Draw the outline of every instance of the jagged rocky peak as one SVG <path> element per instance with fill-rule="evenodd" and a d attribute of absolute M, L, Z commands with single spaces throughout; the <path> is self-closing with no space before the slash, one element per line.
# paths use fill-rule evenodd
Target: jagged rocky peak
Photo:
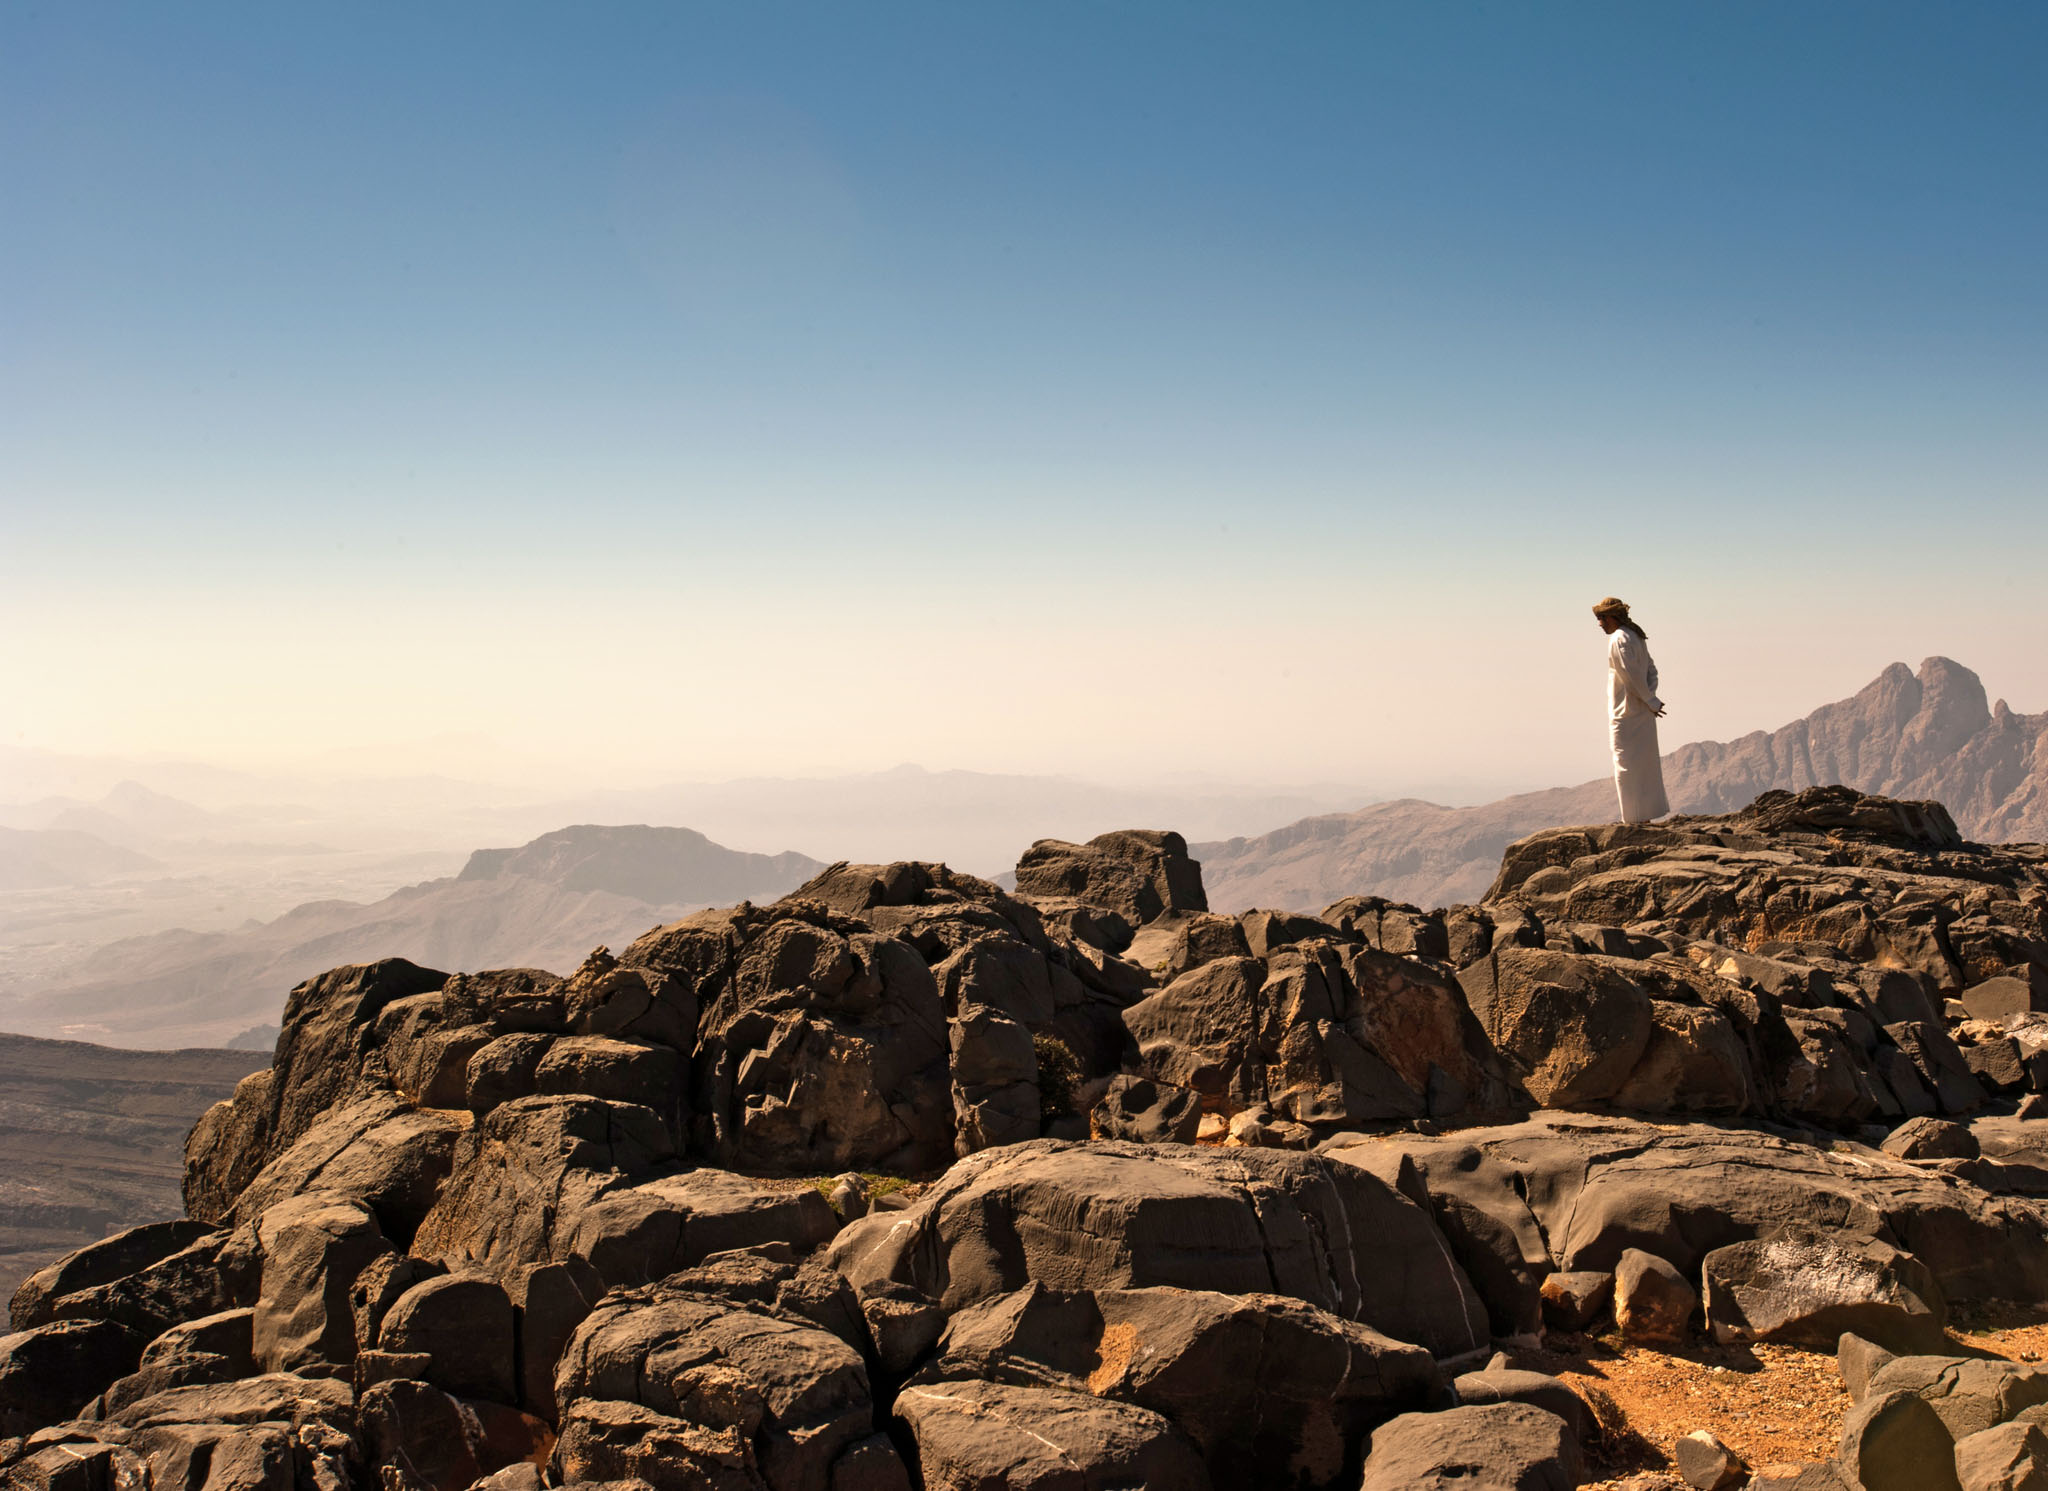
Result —
<path fill-rule="evenodd" d="M 574 968 L 446 974 L 397 959 L 332 970 L 290 992 L 273 1062 L 205 1116 L 187 1142 L 186 1219 L 139 1228 L 75 1253 L 22 1286 L 0 1352 L 0 1472 L 19 1485 L 530 1491 L 589 1482 L 834 1491 L 984 1486 L 1395 1487 L 1478 1465 L 1500 1485 L 1576 1485 L 1594 1418 L 1566 1382 L 1494 1358 L 1540 1332 L 1613 1323 L 1636 1342 L 1869 1339 L 1853 1370 L 1875 1383 L 1885 1351 L 1925 1364 L 1883 1402 L 1923 1392 L 1941 1453 L 2048 1398 L 2048 1372 L 1949 1371 L 1948 1309 L 2048 1290 L 2048 1095 L 2048 849 L 1968 843 L 1940 805 L 1829 788 L 1767 793 L 1726 815 L 1542 831 L 1514 843 L 1484 900 L 1435 909 L 1349 894 L 1320 912 L 1209 913 L 1199 869 L 1176 834 L 1134 831 L 1032 846 L 1011 892 L 937 863 L 828 866 L 781 900 L 696 913 Z M 1857 1438 L 1825 1474 L 1852 1486 L 1868 1466 Z"/>
<path fill-rule="evenodd" d="M 2048 713 L 2028 716 L 1988 703 L 1979 677 L 1951 659 L 1932 656 L 1916 670 L 1897 662 L 1852 696 L 1771 731 L 1757 731 L 1729 741 L 1680 744 L 1666 754 L 1663 768 L 1672 803 L 1684 814 L 1737 813 L 1763 792 L 1835 785 L 1899 799 L 1941 801 L 1966 837 L 1988 843 L 2048 840 Z M 1263 903 L 1303 911 L 1361 889 L 1426 905 L 1479 899 L 1493 876 L 1505 847 L 1518 838 L 1559 825 L 1598 822 L 1614 813 L 1613 781 L 1604 777 L 1580 786 L 1528 793 L 1473 807 L 1452 808 L 1411 800 L 1376 804 L 1352 813 L 1309 819 L 1256 838 L 1194 846 L 1207 866 L 1210 895 L 1217 906 L 1233 910 Z"/>

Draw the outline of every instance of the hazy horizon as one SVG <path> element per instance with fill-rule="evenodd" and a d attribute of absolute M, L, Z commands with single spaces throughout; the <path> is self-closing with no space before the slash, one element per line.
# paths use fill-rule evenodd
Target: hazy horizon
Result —
<path fill-rule="evenodd" d="M 0 742 L 66 754 L 188 759 L 273 774 L 436 773 L 579 792 L 614 785 L 933 770 L 1394 793 L 1445 784 L 1469 802 L 1604 772 L 1603 645 L 1587 607 L 1608 592 L 1634 601 L 1666 681 L 1665 746 L 1767 730 L 1860 688 L 1892 661 L 1953 656 L 2023 712 L 2048 710 L 2048 361 L 2044 363 L 2048 14 L 2037 7 L 1495 6 L 810 6 L 45 7 L 0 16 L 0 625 L 9 637 Z"/>

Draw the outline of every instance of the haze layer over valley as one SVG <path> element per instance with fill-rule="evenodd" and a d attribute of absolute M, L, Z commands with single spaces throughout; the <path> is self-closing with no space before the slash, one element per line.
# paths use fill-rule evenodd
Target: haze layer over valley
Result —
<path fill-rule="evenodd" d="M 707 906 L 776 899 L 834 860 L 940 859 L 997 878 L 1038 838 L 1084 840 L 1115 827 L 1172 827 L 1194 841 L 1216 908 L 1317 910 L 1347 896 L 1376 895 L 1429 908 L 1478 899 L 1509 840 L 1546 828 L 1613 818 L 1613 786 L 1606 779 L 1463 807 L 1406 798 L 1302 817 L 1312 793 L 1132 791 L 1062 780 L 903 768 L 870 776 L 662 787 L 535 802 L 492 802 L 486 788 L 451 782 L 444 816 L 412 806 L 421 837 L 545 824 L 517 848 L 341 850 L 225 838 L 319 827 L 361 839 L 375 817 L 320 817 L 315 810 L 205 810 L 126 782 L 94 804 L 56 798 L 8 810 L 8 820 L 48 826 L 7 830 L 0 852 L 15 889 L 0 893 L 5 938 L 0 1029 L 125 1046 L 266 1045 L 287 989 L 329 966 L 396 955 L 450 970 L 528 966 L 566 973 L 596 945 L 622 946 L 649 927 Z M 1729 812 L 1766 789 L 1836 784 L 1948 804 L 1966 834 L 1989 842 L 2048 839 L 2048 715 L 2015 714 L 1960 663 L 1930 657 L 1917 672 L 1896 663 L 1861 691 L 1773 731 L 1677 747 L 1664 764 L 1678 812 Z M 774 854 L 742 850 L 676 821 L 690 814 L 717 825 L 738 844 L 799 843 Z M 393 887 L 377 878 L 414 865 L 440 872 Z M 1262 832 L 1201 840 L 1217 824 L 1262 827 Z M 383 789 L 401 803 L 424 785 L 399 782 Z M 356 802 L 374 801 L 374 784 L 354 785 Z M 379 831 L 401 834 L 400 807 Z"/>
<path fill-rule="evenodd" d="M 936 857 L 992 875 L 1004 872 L 1036 837 L 1084 838 L 1135 822 L 1181 822 L 1204 834 L 1257 832 L 1305 812 L 1354 807 L 1371 794 L 1341 787 L 1263 789 L 1225 785 L 1130 789 L 1059 778 L 903 768 L 858 776 L 675 784 L 568 795 L 445 778 L 342 779 L 270 778 L 189 763 L 87 760 L 19 750 L 0 753 L 8 784 L 44 795 L 0 806 L 0 1029 L 121 1045 L 220 1044 L 275 1021 L 284 991 L 309 974 L 347 959 L 402 955 L 445 966 L 572 966 L 595 944 L 627 942 L 654 922 L 701 906 L 781 895 L 829 860 Z"/>

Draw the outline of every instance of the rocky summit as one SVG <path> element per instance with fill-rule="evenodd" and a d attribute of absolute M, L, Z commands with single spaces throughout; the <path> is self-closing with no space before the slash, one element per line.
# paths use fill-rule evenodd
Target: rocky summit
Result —
<path fill-rule="evenodd" d="M 534 1491 L 544 1486 L 793 1491 L 1577 1487 L 1620 1425 L 1559 1378 L 1516 1367 L 1513 1353 L 1551 1332 L 1603 1329 L 1675 1351 L 1701 1339 L 1838 1348 L 1854 1405 L 1832 1461 L 1757 1469 L 1703 1431 L 1672 1451 L 1691 1485 L 2017 1487 L 2048 1477 L 2048 1370 L 1965 1353 L 1946 1330 L 1951 1310 L 2048 1299 L 2048 851 L 1966 842 L 1942 806 L 1827 788 L 1769 792 L 1729 815 L 1545 831 L 1513 843 L 1481 902 L 1434 910 L 1351 896 L 1321 912 L 1210 913 L 1199 868 L 1176 833 L 1132 831 L 1030 849 L 1011 893 L 938 864 L 833 865 L 781 901 L 694 914 L 561 976 L 530 968 L 447 974 L 397 960 L 334 969 L 290 991 L 273 1060 L 204 1116 L 186 1144 L 185 1219 L 142 1226 L 71 1253 L 20 1286 L 0 1349 L 0 1475 L 8 1486 L 148 1491 Z"/>

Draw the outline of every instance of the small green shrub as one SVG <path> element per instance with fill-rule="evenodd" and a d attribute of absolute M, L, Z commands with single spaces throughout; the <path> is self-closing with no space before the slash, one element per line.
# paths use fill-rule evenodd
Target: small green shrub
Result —
<path fill-rule="evenodd" d="M 1070 1049 L 1058 1038 L 1044 1034 L 1034 1035 L 1034 1047 L 1037 1061 L 1042 1127 L 1056 1119 L 1074 1116 L 1075 1094 L 1082 1078 L 1080 1066 Z"/>

